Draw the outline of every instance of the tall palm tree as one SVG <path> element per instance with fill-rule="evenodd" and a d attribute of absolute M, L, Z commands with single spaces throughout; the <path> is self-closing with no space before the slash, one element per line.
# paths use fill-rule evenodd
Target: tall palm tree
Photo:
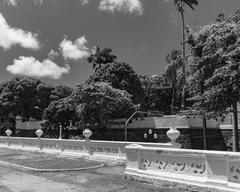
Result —
<path fill-rule="evenodd" d="M 185 85 L 186 78 L 186 74 L 185 69 L 187 62 L 186 52 L 185 43 L 185 27 L 186 29 L 185 22 L 184 13 L 185 9 L 183 9 L 187 6 L 191 8 L 192 10 L 196 10 L 193 7 L 198 5 L 198 0 L 173 0 L 173 2 L 181 16 L 182 24 L 182 53 L 184 60 L 184 64 L 182 66 L 183 81 Z M 182 93 L 182 108 L 185 108 L 185 86 L 183 86 Z"/>
<path fill-rule="evenodd" d="M 114 62 L 115 61 L 117 57 L 115 55 L 111 54 L 112 50 L 112 49 L 105 47 L 105 48 L 101 50 L 99 47 L 100 46 L 96 46 L 93 50 L 91 54 L 87 59 L 88 63 L 93 64 L 93 68 L 95 71 L 95 72 L 105 64 Z"/>
<path fill-rule="evenodd" d="M 176 97 L 176 93 L 178 85 L 178 70 L 181 66 L 182 68 L 183 63 L 182 56 L 181 58 L 182 52 L 179 50 L 173 50 L 171 53 L 166 56 L 166 60 L 168 64 L 167 65 L 165 68 L 165 72 L 167 80 L 170 82 L 172 90 L 172 94 L 171 111 L 172 116 L 174 113 L 174 106 Z"/>

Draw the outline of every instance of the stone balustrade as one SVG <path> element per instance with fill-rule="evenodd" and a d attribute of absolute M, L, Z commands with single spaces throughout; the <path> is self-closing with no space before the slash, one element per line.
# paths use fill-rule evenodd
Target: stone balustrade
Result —
<path fill-rule="evenodd" d="M 133 144 L 126 147 L 127 163 L 125 173 L 128 178 L 133 178 L 139 180 L 144 180 L 150 182 L 159 182 L 162 180 L 167 180 L 173 182 L 177 182 L 189 184 L 209 187 L 233 191 L 240 191 L 240 153 L 198 150 L 179 149 L 167 148 L 155 148 Z"/>
<path fill-rule="evenodd" d="M 133 144 L 133 142 L 109 141 L 92 140 L 88 139 L 84 140 L 80 140 L 58 139 L 38 138 L 16 137 L 11 137 L 0 137 L 0 145 L 4 147 L 5 146 L 16 147 L 24 149 L 28 149 L 29 148 L 39 150 L 53 151 L 75 153 L 75 154 L 92 156 L 102 158 L 121 160 L 126 160 L 126 156 L 125 147 L 128 145 Z M 174 143 L 138 143 L 144 146 L 168 148 L 175 147 Z"/>

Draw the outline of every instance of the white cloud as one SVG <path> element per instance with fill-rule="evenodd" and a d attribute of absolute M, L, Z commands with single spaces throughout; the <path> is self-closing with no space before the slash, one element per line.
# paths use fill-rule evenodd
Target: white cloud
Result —
<path fill-rule="evenodd" d="M 13 6 L 17 6 L 17 1 L 15 0 L 5 0 L 3 1 L 9 5 Z"/>
<path fill-rule="evenodd" d="M 89 53 L 89 48 L 87 46 L 87 41 L 84 36 L 82 36 L 73 42 L 64 38 L 62 42 L 60 44 L 60 49 L 64 58 L 67 59 L 78 60 L 89 56 L 90 52 Z"/>
<path fill-rule="evenodd" d="M 17 59 L 14 59 L 12 65 L 8 65 L 6 69 L 7 69 L 7 71 L 13 74 L 24 75 L 30 76 L 33 77 L 46 77 L 55 79 L 59 79 L 63 74 L 68 73 L 69 73 L 70 69 L 71 68 L 67 65 L 64 67 L 60 67 L 55 63 L 49 59 L 45 59 L 45 60 L 41 62 L 37 60 L 33 57 L 27 57 L 21 56 Z"/>
<path fill-rule="evenodd" d="M 52 60 L 53 60 L 60 55 L 59 52 L 55 51 L 52 49 L 51 50 L 48 54 L 48 57 Z"/>
<path fill-rule="evenodd" d="M 89 3 L 89 0 L 81 0 L 79 1 L 83 4 L 81 5 L 85 5 Z"/>
<path fill-rule="evenodd" d="M 19 45 L 25 48 L 34 49 L 39 49 L 39 43 L 37 39 L 37 35 L 30 32 L 24 31 L 25 30 L 10 27 L 1 13 L 0 14 L 0 47 L 3 47 L 4 49 L 8 49 L 15 45 Z"/>
<path fill-rule="evenodd" d="M 32 1 L 26 0 L 0 0 L 1 1 L 2 1 L 7 4 L 7 5 L 16 7 L 16 6 L 24 3 L 24 1 L 26 2 L 30 1 L 28 2 L 33 3 L 33 5 L 36 5 L 41 6 L 44 2 L 44 0 L 30 0 Z M 82 5 L 87 5 L 89 2 L 89 0 L 79 0 Z"/>
<path fill-rule="evenodd" d="M 140 0 L 101 0 L 99 6 L 99 10 L 104 11 L 114 12 L 116 11 L 118 12 L 131 13 L 139 15 L 142 15 L 144 10 L 143 6 Z"/>

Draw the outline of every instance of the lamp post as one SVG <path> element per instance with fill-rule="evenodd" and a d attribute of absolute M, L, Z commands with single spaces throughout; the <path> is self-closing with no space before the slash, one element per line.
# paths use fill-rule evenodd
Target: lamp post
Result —
<path fill-rule="evenodd" d="M 62 139 L 62 124 L 60 122 L 59 127 L 59 139 Z"/>
<path fill-rule="evenodd" d="M 127 126 L 130 120 L 137 114 L 148 114 L 148 112 L 139 111 L 135 111 L 127 120 L 124 125 L 125 135 L 124 133 L 125 137 L 125 141 L 127 141 Z"/>

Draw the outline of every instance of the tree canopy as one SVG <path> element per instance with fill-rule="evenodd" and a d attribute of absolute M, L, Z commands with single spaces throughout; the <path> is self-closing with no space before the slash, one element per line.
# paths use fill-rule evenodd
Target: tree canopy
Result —
<path fill-rule="evenodd" d="M 239 102 L 240 94 L 240 10 L 232 16 L 226 18 L 222 13 L 216 22 L 205 26 L 196 31 L 189 30 L 188 43 L 190 44 L 193 56 L 194 66 L 191 80 L 193 85 L 194 84 L 200 85 L 200 88 L 205 90 L 196 93 L 192 98 L 194 102 L 194 106 L 204 110 L 205 116 L 212 117 L 218 117 L 230 112 L 231 107 L 234 115 L 234 130 L 233 134 L 235 138 L 234 150 L 238 151 L 238 136 L 237 132 L 238 128 L 237 111 L 237 102 Z"/>
<path fill-rule="evenodd" d="M 182 86 L 184 83 L 183 78 L 183 74 L 179 73 L 179 69 L 184 65 L 183 57 L 182 56 L 182 52 L 179 50 L 172 50 L 171 53 L 166 56 L 166 58 L 167 64 L 165 68 L 165 72 L 166 78 L 170 84 L 172 89 L 172 97 L 171 110 L 171 114 L 174 114 L 174 110 L 177 98 L 182 88 Z"/>
<path fill-rule="evenodd" d="M 141 107 L 145 110 L 152 110 L 163 111 L 165 115 L 166 114 L 170 114 L 171 112 L 171 107 L 170 109 L 171 102 L 171 98 L 172 92 L 171 87 L 169 83 L 167 83 L 166 78 L 165 76 L 141 76 L 140 78 L 144 93 L 143 103 L 143 107 Z"/>
<path fill-rule="evenodd" d="M 114 54 L 110 53 L 112 52 L 112 49 L 105 47 L 105 48 L 101 50 L 99 46 L 96 46 L 93 50 L 91 54 L 87 59 L 88 63 L 92 64 L 93 65 L 93 69 L 96 71 L 102 67 L 104 65 L 109 63 L 113 63 L 117 58 Z"/>
<path fill-rule="evenodd" d="M 15 115 L 20 115 L 23 119 L 28 121 L 31 118 L 40 119 L 42 118 L 43 110 L 49 105 L 51 101 L 60 99 L 65 97 L 71 94 L 72 89 L 65 86 L 57 86 L 55 87 L 44 83 L 38 79 L 28 77 L 21 76 L 13 78 L 13 79 L 0 84 L 0 103 L 6 114 L 11 113 Z"/>
<path fill-rule="evenodd" d="M 141 86 L 141 83 L 138 76 L 130 65 L 126 63 L 114 62 L 115 63 L 110 63 L 106 64 L 103 66 L 93 74 L 87 82 L 103 82 L 110 83 L 113 88 L 121 89 L 126 91 L 133 96 L 132 99 L 135 104 L 138 104 L 142 102 L 143 94 L 143 90 Z"/>
<path fill-rule="evenodd" d="M 188 41 L 191 46 L 191 48 L 194 58 L 194 66 L 195 71 L 202 71 L 193 74 L 191 81 L 198 82 L 201 80 L 201 76 L 204 76 L 205 81 L 204 86 L 206 90 L 201 96 L 197 95 L 194 97 L 195 101 L 199 101 L 194 105 L 202 105 L 209 112 L 208 115 L 213 116 L 223 115 L 229 111 L 229 107 L 235 102 L 239 100 L 240 89 L 239 85 L 240 77 L 239 69 L 240 61 L 240 25 L 240 12 L 238 12 L 233 16 L 224 18 L 214 23 L 207 25 L 196 31 L 189 31 Z M 199 85 L 199 83 L 195 83 L 195 85 Z"/>
<path fill-rule="evenodd" d="M 72 121 L 76 121 L 77 117 L 76 110 L 76 104 L 73 102 L 72 102 L 70 98 L 65 98 L 55 101 L 51 102 L 49 106 L 44 110 L 43 118 L 52 124 L 57 125 L 61 124 L 61 125 L 65 126 L 69 125 L 69 122 Z"/>
<path fill-rule="evenodd" d="M 78 105 L 78 111 L 79 117 L 81 122 L 86 123 L 96 123 L 99 125 L 103 124 L 109 119 L 119 118 L 128 116 L 133 110 L 133 104 L 131 99 L 131 95 L 126 92 L 126 91 L 113 88 L 110 84 L 102 82 L 98 82 L 94 83 L 86 84 L 81 85 L 73 92 L 70 99 Z"/>

